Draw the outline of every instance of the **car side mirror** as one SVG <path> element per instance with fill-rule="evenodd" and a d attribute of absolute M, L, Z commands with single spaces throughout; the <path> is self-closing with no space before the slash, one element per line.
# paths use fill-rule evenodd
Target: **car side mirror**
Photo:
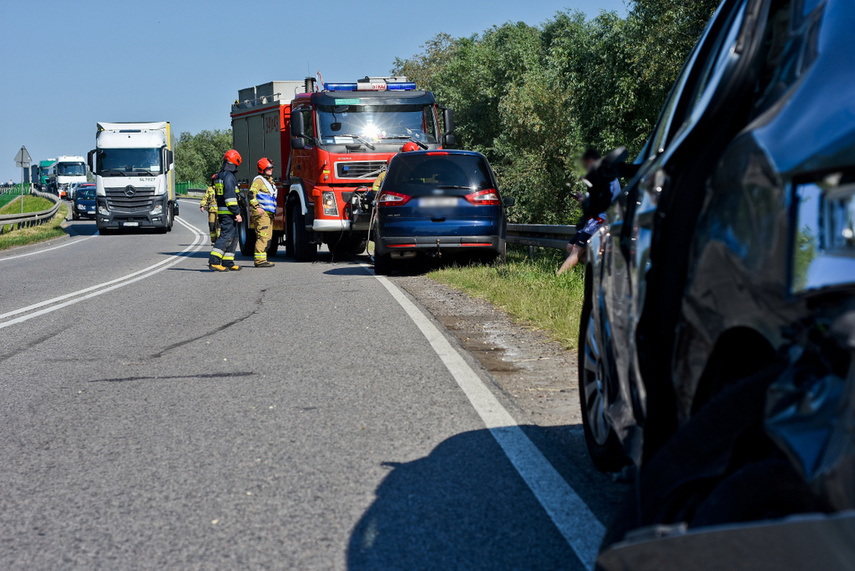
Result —
<path fill-rule="evenodd" d="M 502 201 L 505 207 L 510 207 L 514 206 L 516 202 L 515 197 L 507 196 L 503 197 Z"/>

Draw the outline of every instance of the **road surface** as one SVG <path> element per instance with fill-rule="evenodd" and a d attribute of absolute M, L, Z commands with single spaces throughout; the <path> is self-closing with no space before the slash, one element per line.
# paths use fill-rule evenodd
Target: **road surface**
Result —
<path fill-rule="evenodd" d="M 207 271 L 206 217 L 188 202 L 172 233 L 98 236 L 92 222 L 71 223 L 71 239 L 0 254 L 0 569 L 117 568 L 307 568 L 316 569 L 517 568 L 583 569 L 591 565 L 608 513 L 597 504 L 596 489 L 573 483 L 580 464 L 549 445 L 451 336 L 391 280 L 379 280 L 358 263 L 277 264 L 277 268 L 256 271 L 246 259 L 241 273 L 218 274 Z"/>

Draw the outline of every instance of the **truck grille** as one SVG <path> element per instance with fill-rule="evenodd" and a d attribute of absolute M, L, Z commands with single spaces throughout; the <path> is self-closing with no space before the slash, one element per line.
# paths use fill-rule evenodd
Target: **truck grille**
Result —
<path fill-rule="evenodd" d="M 337 178 L 359 179 L 375 179 L 380 173 L 385 165 L 385 161 L 349 161 L 345 162 L 340 162 L 336 163 L 336 174 Z"/>
<path fill-rule="evenodd" d="M 108 208 L 130 212 L 151 210 L 152 206 L 152 199 L 154 195 L 154 187 L 135 187 L 130 186 L 119 188 L 105 188 Z"/>

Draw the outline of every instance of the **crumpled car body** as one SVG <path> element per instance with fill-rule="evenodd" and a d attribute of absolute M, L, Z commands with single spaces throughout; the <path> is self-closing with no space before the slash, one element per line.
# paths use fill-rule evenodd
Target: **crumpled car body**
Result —
<path fill-rule="evenodd" d="M 722 3 L 677 80 L 655 130 L 635 164 L 637 172 L 608 213 L 608 223 L 589 243 L 585 313 L 580 334 L 580 387 L 589 448 L 599 467 L 613 470 L 627 465 L 639 472 L 632 504 L 606 539 L 606 545 L 623 540 L 633 529 L 665 525 L 696 527 L 855 509 L 855 368 L 855 67 L 849 38 L 855 26 L 855 4 L 842 0 L 727 0 Z"/>

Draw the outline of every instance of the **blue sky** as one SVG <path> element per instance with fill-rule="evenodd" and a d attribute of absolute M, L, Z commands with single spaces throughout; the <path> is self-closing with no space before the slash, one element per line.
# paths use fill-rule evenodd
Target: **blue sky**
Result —
<path fill-rule="evenodd" d="M 365 75 L 387 75 L 396 56 L 405 58 L 419 51 L 419 46 L 439 32 L 465 37 L 511 20 L 537 25 L 561 10 L 580 10 L 593 17 L 604 9 L 626 14 L 625 0 L 462 0 L 345 2 L 336 0 L 313 2 L 112 0 L 4 1 L 3 30 L 0 36 L 0 181 L 21 180 L 12 158 L 24 143 L 35 161 L 63 154 L 85 154 L 93 147 L 96 121 L 171 121 L 175 132 L 229 128 L 229 108 L 239 89 L 273 80 L 300 79 L 320 69 L 326 81 L 352 81 Z"/>

